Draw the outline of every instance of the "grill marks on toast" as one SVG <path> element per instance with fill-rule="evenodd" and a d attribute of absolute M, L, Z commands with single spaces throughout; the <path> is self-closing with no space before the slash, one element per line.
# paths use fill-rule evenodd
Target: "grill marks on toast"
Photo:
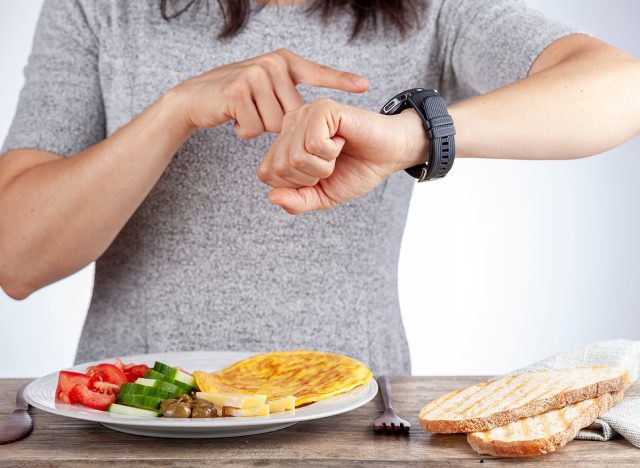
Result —
<path fill-rule="evenodd" d="M 507 424 L 518 419 L 550 411 L 571 404 L 625 388 L 629 381 L 627 369 L 596 366 L 591 367 L 548 371 L 511 376 L 478 384 L 447 394 L 425 406 L 420 413 L 420 422 L 426 431 L 440 433 L 483 431 Z"/>
<path fill-rule="evenodd" d="M 604 394 L 597 397 L 579 402 L 554 411 L 518 420 L 507 425 L 482 432 L 468 434 L 467 439 L 472 448 L 481 454 L 508 457 L 535 456 L 557 450 L 574 438 L 580 429 L 589 425 L 598 417 L 605 413 L 623 398 L 624 390 Z"/>
<path fill-rule="evenodd" d="M 485 392 L 477 397 L 470 405 L 458 410 L 458 414 L 463 417 L 468 414 L 480 413 L 495 406 L 499 405 L 501 400 L 498 398 L 509 393 L 509 386 L 516 377 L 512 379 L 507 379 L 500 385 L 499 383 L 495 389 L 490 385 L 485 388 Z M 487 395 L 493 395 L 494 400 L 486 399 Z M 515 387 L 516 390 L 526 383 L 524 381 L 523 383 Z"/>

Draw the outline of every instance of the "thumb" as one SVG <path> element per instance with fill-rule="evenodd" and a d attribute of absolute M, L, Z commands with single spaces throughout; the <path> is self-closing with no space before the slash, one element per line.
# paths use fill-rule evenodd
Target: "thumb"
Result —
<path fill-rule="evenodd" d="M 311 211 L 329 209 L 337 204 L 328 197 L 320 185 L 316 184 L 315 186 L 298 188 L 276 188 L 271 190 L 268 195 L 269 201 L 273 204 L 281 207 L 290 214 L 299 214 Z"/>

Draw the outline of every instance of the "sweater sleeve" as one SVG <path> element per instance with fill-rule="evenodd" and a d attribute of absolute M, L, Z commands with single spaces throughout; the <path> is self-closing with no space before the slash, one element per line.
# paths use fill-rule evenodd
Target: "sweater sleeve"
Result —
<path fill-rule="evenodd" d="M 91 28 L 85 10 L 79 0 L 45 0 L 38 22 L 32 48 L 27 65 L 24 71 L 25 79 L 13 121 L 3 146 L 2 152 L 18 148 L 35 148 L 66 156 L 70 156 L 95 144 L 105 137 L 105 119 L 98 67 L 99 42 Z"/>
<path fill-rule="evenodd" d="M 549 18 L 529 7 L 521 0 L 447 0 L 442 2 L 441 10 L 436 24 L 438 40 L 441 45 L 439 61 L 442 68 L 441 87 L 447 96 L 461 98 L 488 92 L 526 77 L 534 61 L 544 49 L 559 38 L 576 32 L 575 30 Z"/>

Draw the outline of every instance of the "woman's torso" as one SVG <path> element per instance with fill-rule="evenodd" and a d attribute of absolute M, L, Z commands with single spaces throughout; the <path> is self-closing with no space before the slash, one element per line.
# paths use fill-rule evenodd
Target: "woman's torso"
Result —
<path fill-rule="evenodd" d="M 247 142 L 239 139 L 228 125 L 197 132 L 183 145 L 168 169 L 101 259 L 97 260 L 94 291 L 77 356 L 78 361 L 124 354 L 198 349 L 260 351 L 282 349 L 311 348 L 344 353 L 368 363 L 375 372 L 409 373 L 409 355 L 397 298 L 397 261 L 413 180 L 402 172 L 392 176 L 366 197 L 324 212 L 292 216 L 267 203 L 268 188 L 256 179 L 255 168 L 274 139 L 269 133 Z M 422 28 L 403 42 L 393 29 L 348 41 L 351 31 L 350 15 L 338 15 L 325 26 L 318 15 L 307 17 L 303 7 L 267 7 L 253 14 L 246 29 L 228 42 L 215 39 L 221 22 L 217 2 L 202 2 L 169 24 L 160 17 L 157 1 L 99 3 L 90 22 L 100 42 L 99 66 L 108 133 L 113 133 L 176 83 L 209 69 L 285 47 L 310 60 L 362 74 L 370 79 L 371 89 L 362 96 L 303 86 L 299 90 L 306 101 L 325 96 L 356 106 L 377 110 L 392 95 L 411 86 L 439 86 L 440 72 L 436 64 L 432 14 L 426 14 Z"/>

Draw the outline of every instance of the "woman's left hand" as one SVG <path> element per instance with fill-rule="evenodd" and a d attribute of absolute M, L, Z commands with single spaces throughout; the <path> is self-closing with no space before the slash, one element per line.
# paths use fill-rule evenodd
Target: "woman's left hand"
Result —
<path fill-rule="evenodd" d="M 387 116 L 371 111 L 344 105 L 328 99 L 322 99 L 303 106 L 299 110 L 289 112 L 284 116 L 282 130 L 258 167 L 258 176 L 261 181 L 274 187 L 269 194 L 269 200 L 292 214 L 327 209 L 344 202 L 358 198 L 370 192 L 385 178 L 395 172 L 426 161 L 428 144 L 422 124 L 415 111 L 409 110 L 395 116 Z"/>

